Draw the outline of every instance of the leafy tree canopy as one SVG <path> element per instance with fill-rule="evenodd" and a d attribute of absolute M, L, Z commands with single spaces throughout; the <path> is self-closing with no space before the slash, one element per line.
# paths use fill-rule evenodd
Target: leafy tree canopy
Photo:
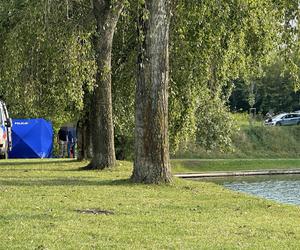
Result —
<path fill-rule="evenodd" d="M 211 128 L 209 135 L 199 128 L 203 118 L 214 120 L 216 113 L 227 115 L 226 104 L 237 79 L 241 79 L 247 84 L 264 75 L 265 65 L 269 64 L 274 53 L 279 53 L 289 73 L 294 88 L 299 88 L 297 55 L 299 55 L 298 30 L 298 0 L 237 0 L 223 1 L 173 0 L 171 4 L 172 17 L 170 34 L 171 40 L 170 46 L 171 78 L 169 89 L 170 99 L 169 103 L 171 144 L 175 150 L 179 142 L 193 137 L 209 145 L 229 145 L 227 129 L 234 129 L 227 119 L 218 119 L 221 125 L 217 128 Z M 35 1 L 31 0 L 0 0 L 0 41 L 2 45 L 0 49 L 0 93 L 9 105 L 13 117 L 45 117 L 60 124 L 77 116 L 82 109 L 84 93 L 93 87 L 95 75 L 95 58 L 92 46 L 92 39 L 95 27 L 91 11 L 91 2 L 87 0 L 70 0 L 66 1 L 52 0 Z M 137 40 L 136 25 L 137 10 L 136 1 L 130 1 L 120 19 L 114 41 L 113 68 L 113 98 L 115 127 L 118 134 L 131 135 L 133 131 L 134 115 L 134 102 L 136 67 L 136 44 Z M 222 126 L 222 122 L 230 125 Z M 212 141 L 217 139 L 218 143 Z"/>
<path fill-rule="evenodd" d="M 76 110 L 81 110 L 83 106 L 82 102 L 84 89 L 93 87 L 95 66 L 91 45 L 89 41 L 93 27 L 91 22 L 86 22 L 91 6 L 85 5 L 87 1 L 61 1 L 55 0 L 27 1 L 1 1 L 0 28 L 4 38 L 1 49 L 0 93 L 9 105 L 13 117 L 44 117 L 59 123 L 72 119 L 77 114 Z"/>
<path fill-rule="evenodd" d="M 272 54 L 280 49 L 284 52 L 288 48 L 294 47 L 292 39 L 288 39 L 292 29 L 290 20 L 294 20 L 294 10 L 298 8 L 289 1 L 273 1 L 269 0 L 259 1 L 236 0 L 228 1 L 197 1 L 179 0 L 174 2 L 173 9 L 171 56 L 172 81 L 170 89 L 171 93 L 171 137 L 174 145 L 178 144 L 179 140 L 197 132 L 198 141 L 211 145 L 221 146 L 230 144 L 230 134 L 225 131 L 234 129 L 232 122 L 228 123 L 228 119 L 219 119 L 215 121 L 216 113 L 221 114 L 227 112 L 226 103 L 234 86 L 232 82 L 236 79 L 242 79 L 249 84 L 253 78 L 257 78 L 263 75 L 263 66 L 269 63 Z M 199 130 L 199 125 L 205 123 L 202 119 L 209 119 L 219 123 L 219 127 L 212 126 L 207 134 L 204 128 Z M 217 104 L 223 103 L 222 112 Z M 223 128 L 222 133 L 219 128 Z"/>

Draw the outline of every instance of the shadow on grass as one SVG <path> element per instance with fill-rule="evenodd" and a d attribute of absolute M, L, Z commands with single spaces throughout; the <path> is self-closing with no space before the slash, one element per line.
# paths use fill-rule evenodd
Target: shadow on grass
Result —
<path fill-rule="evenodd" d="M 70 169 L 60 168 L 25 168 L 27 167 L 21 168 L 1 168 L 1 165 L 0 168 L 0 172 L 6 171 L 11 172 L 77 172 L 82 171 L 82 168 L 74 168 Z M 96 170 L 94 171 L 98 171 L 100 170 Z M 90 169 L 89 171 L 91 171 Z"/>
<path fill-rule="evenodd" d="M 15 159 L 18 161 L 14 161 L 13 159 L 9 160 L 6 160 L 0 161 L 0 167 L 3 166 L 18 166 L 25 165 L 23 166 L 32 165 L 44 165 L 42 164 L 52 165 L 68 163 L 78 163 L 80 162 L 75 159 L 23 159 L 25 160 L 19 159 Z"/>
<path fill-rule="evenodd" d="M 117 168 L 98 169 L 89 169 L 85 167 L 87 166 L 81 167 L 76 167 L 70 168 L 72 167 L 71 165 L 69 169 L 63 168 L 26 168 L 26 164 L 21 164 L 19 165 L 24 165 L 24 168 L 13 168 L 9 167 L 9 168 L 2 168 L 0 163 L 0 173 L 1 171 L 20 172 L 46 172 L 44 171 L 53 172 L 94 172 L 103 172 L 107 170 L 110 171 L 112 171 Z M 73 161 L 76 162 L 81 163 L 78 161 Z M 83 164 L 84 166 L 84 163 Z"/>
<path fill-rule="evenodd" d="M 59 178 L 61 179 L 33 180 L 21 180 L 17 179 L 11 180 L 0 180 L 0 186 L 128 186 L 135 185 L 130 179 L 108 180 L 87 180 L 72 178 Z"/>

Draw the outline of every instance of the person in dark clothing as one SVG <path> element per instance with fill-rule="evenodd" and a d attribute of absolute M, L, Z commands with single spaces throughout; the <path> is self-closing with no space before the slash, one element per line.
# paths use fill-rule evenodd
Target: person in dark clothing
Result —
<path fill-rule="evenodd" d="M 70 127 L 69 129 L 68 127 L 67 136 L 67 141 L 68 158 L 75 158 L 76 150 L 76 144 L 77 140 L 76 135 L 76 129 L 72 127 Z"/>
<path fill-rule="evenodd" d="M 67 133 L 67 128 L 65 127 L 63 127 L 59 129 L 58 134 L 57 140 L 59 145 L 59 156 L 60 158 L 64 158 L 66 156 L 67 150 L 67 143 L 68 145 L 67 140 L 68 142 Z"/>

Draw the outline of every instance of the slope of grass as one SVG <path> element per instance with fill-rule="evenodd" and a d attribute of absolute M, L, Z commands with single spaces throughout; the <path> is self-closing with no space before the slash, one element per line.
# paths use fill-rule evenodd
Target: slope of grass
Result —
<path fill-rule="evenodd" d="M 200 172 L 221 171 L 251 170 L 281 169 L 300 169 L 300 158 L 296 159 L 176 159 L 172 160 L 172 168 L 173 172 L 178 173 Z"/>
<path fill-rule="evenodd" d="M 245 157 L 249 156 L 256 157 L 299 157 L 300 153 L 300 126 L 280 127 L 269 127 L 263 126 L 261 127 L 249 127 L 245 128 L 238 133 L 234 139 L 235 155 L 241 157 Z"/>
<path fill-rule="evenodd" d="M 0 161 L 0 249 L 297 249 L 300 244 L 300 228 L 299 207 L 285 205 L 229 191 L 220 186 L 210 183 L 195 182 L 175 179 L 170 186 L 132 184 L 128 180 L 132 167 L 130 162 L 119 162 L 118 168 L 112 170 L 98 171 L 82 171 L 78 169 L 85 164 L 72 161 L 46 160 L 40 161 L 36 160 L 14 161 Z M 110 211 L 114 214 L 84 214 L 76 210 L 95 209 Z"/>
<path fill-rule="evenodd" d="M 186 148 L 179 150 L 174 157 L 177 158 L 298 158 L 300 154 L 300 126 L 274 127 L 260 126 L 262 125 L 251 126 L 242 126 L 232 139 L 233 143 L 232 151 L 225 152 L 219 152 L 218 150 L 208 151 L 193 144 L 188 145 Z"/>

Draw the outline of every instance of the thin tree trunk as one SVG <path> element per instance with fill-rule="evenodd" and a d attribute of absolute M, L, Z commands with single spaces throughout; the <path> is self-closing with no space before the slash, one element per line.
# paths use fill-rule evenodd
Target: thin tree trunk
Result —
<path fill-rule="evenodd" d="M 138 62 L 138 71 L 136 95 L 135 159 L 134 162 L 134 168 L 132 176 L 133 181 L 147 183 L 166 183 L 171 181 L 170 165 L 169 160 L 168 125 L 168 95 L 169 61 L 168 49 L 169 35 L 169 17 L 168 0 L 146 0 L 142 13 L 140 13 L 139 28 L 140 44 Z"/>
<path fill-rule="evenodd" d="M 77 124 L 76 128 L 77 136 L 77 150 L 76 148 L 77 154 L 77 160 L 80 161 L 84 160 L 84 130 L 83 119 L 80 119 Z"/>
<path fill-rule="evenodd" d="M 89 121 L 88 116 L 84 117 L 83 117 L 78 121 L 77 126 L 77 160 L 81 161 L 84 160 L 91 159 L 92 157 L 91 146 L 92 148 L 91 139 L 91 133 L 89 128 L 90 124 L 90 119 Z M 88 115 L 90 114 L 85 114 Z"/>
<path fill-rule="evenodd" d="M 90 122 L 91 120 L 90 118 L 91 114 L 90 110 L 92 98 L 91 93 L 86 89 L 85 88 L 84 101 L 84 108 L 81 117 L 78 122 L 77 125 L 77 159 L 80 161 L 90 159 L 93 157 L 89 153 L 91 150 L 92 145 L 91 144 Z"/>
<path fill-rule="evenodd" d="M 89 120 L 88 120 L 86 125 L 84 129 L 85 136 L 84 141 L 84 159 L 92 159 L 93 157 L 92 139 L 91 126 L 91 115 L 89 112 Z"/>
<path fill-rule="evenodd" d="M 111 57 L 113 37 L 117 22 L 124 5 L 124 1 L 122 0 L 111 3 L 113 1 L 107 0 L 94 0 L 93 2 L 94 14 L 96 19 L 97 31 L 94 42 L 97 67 L 96 84 L 93 95 L 93 99 L 91 107 L 91 125 L 92 145 L 93 157 L 91 163 L 86 167 L 90 169 L 102 169 L 114 166 L 116 161 L 115 157 L 114 138 L 112 111 L 111 77 Z"/>

